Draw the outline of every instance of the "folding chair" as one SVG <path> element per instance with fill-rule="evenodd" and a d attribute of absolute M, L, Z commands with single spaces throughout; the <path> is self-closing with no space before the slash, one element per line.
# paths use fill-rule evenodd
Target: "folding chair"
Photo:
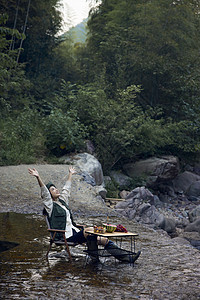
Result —
<path fill-rule="evenodd" d="M 69 256 L 70 261 L 72 261 L 72 258 L 69 247 L 74 247 L 78 245 L 78 243 L 70 242 L 68 242 L 65 236 L 65 230 L 54 229 L 50 228 L 50 224 L 49 223 L 48 218 L 44 211 L 43 212 L 43 216 L 44 214 L 47 225 L 48 229 L 47 229 L 50 234 L 50 242 L 49 247 L 46 254 L 46 258 L 48 259 L 48 255 L 52 247 L 53 242 L 56 246 L 60 246 L 65 245 L 66 250 Z M 55 240 L 56 236 L 56 234 L 62 235 L 62 238 L 59 238 L 59 240 Z M 79 225 L 75 225 L 79 228 L 83 228 L 85 226 Z"/>

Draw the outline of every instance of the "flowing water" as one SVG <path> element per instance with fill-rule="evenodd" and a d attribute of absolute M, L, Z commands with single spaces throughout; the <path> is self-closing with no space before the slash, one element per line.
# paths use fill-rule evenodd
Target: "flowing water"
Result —
<path fill-rule="evenodd" d="M 68 258 L 63 250 L 59 248 L 53 248 L 49 260 L 46 260 L 46 253 L 48 246 L 48 235 L 45 222 L 42 216 L 11 213 L 0 213 L 0 224 L 1 228 L 0 237 L 0 241 L 7 241 L 19 243 L 19 245 L 7 251 L 0 253 L 0 299 L 77 299 L 90 299 L 94 300 L 105 299 L 190 299 L 200 299 L 200 287 L 199 289 L 200 275 L 199 252 L 191 247 L 181 246 L 175 244 L 168 238 L 148 229 L 142 228 L 142 233 L 136 245 L 138 249 L 142 250 L 141 256 L 133 267 L 128 264 L 119 263 L 108 257 L 102 269 L 102 264 L 95 265 L 90 263 L 85 266 L 85 255 L 83 251 L 83 246 L 72 249 L 73 253 L 73 263 L 69 262 Z M 141 227 L 131 223 L 124 224 L 133 230 L 141 231 Z M 90 224 L 100 222 L 100 220 L 90 218 Z M 129 241 L 125 241 L 124 247 L 129 247 Z"/>

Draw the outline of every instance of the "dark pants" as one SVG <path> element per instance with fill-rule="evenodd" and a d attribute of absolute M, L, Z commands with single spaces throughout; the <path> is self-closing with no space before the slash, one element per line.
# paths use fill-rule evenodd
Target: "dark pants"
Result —
<path fill-rule="evenodd" d="M 85 237 L 84 238 L 83 230 L 82 230 L 78 232 L 77 232 L 73 229 L 72 228 L 73 232 L 73 235 L 66 240 L 69 242 L 71 242 L 81 244 L 86 242 L 87 241 Z"/>

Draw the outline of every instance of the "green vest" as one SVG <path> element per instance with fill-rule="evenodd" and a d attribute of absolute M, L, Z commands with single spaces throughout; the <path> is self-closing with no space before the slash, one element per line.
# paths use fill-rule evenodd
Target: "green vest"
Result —
<path fill-rule="evenodd" d="M 54 201 L 53 202 L 53 206 L 52 213 L 50 217 L 48 215 L 48 219 L 50 226 L 51 229 L 56 229 L 65 230 L 66 224 L 66 211 L 58 204 Z M 73 220 L 72 214 L 67 204 L 63 200 L 59 199 L 60 203 L 64 206 L 66 207 L 70 214 L 70 218 L 73 225 L 76 226 L 76 225 Z M 59 233 L 57 233 L 55 239 L 56 240 L 63 239 L 63 235 Z"/>

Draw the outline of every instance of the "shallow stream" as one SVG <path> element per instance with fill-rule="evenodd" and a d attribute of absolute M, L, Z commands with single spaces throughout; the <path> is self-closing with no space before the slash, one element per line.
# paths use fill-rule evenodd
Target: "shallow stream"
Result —
<path fill-rule="evenodd" d="M 182 299 L 200 299 L 200 289 L 199 285 L 200 279 L 200 256 L 198 251 L 188 246 L 181 247 L 173 242 L 168 238 L 146 228 L 142 228 L 142 233 L 136 245 L 137 249 L 141 249 L 142 253 L 134 267 L 126 264 L 115 262 L 115 260 L 110 258 L 106 261 L 103 268 L 101 264 L 95 265 L 89 263 L 85 266 L 85 255 L 82 247 L 72 249 L 73 253 L 73 263 L 70 263 L 67 257 L 62 249 L 54 248 L 48 261 L 45 256 L 48 246 L 48 235 L 45 222 L 42 216 L 38 215 L 29 215 L 13 213 L 0 213 L 0 224 L 1 228 L 0 237 L 1 241 L 18 242 L 18 246 L 7 251 L 0 253 L 0 299 L 67 299 L 72 300 L 86 299 L 90 300 L 113 299 Z M 141 227 L 129 222 L 125 225 L 131 230 L 141 231 Z M 90 218 L 88 226 L 101 221 L 99 220 Z M 125 241 L 124 247 L 129 247 L 129 241 Z"/>

